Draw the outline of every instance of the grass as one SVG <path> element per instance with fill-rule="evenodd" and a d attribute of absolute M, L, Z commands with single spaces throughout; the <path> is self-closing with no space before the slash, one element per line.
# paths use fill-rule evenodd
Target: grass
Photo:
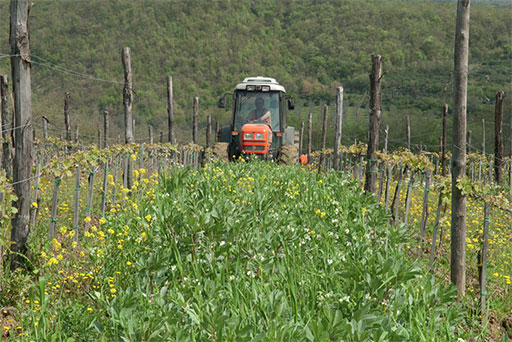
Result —
<path fill-rule="evenodd" d="M 412 234 L 402 225 L 391 226 L 387 215 L 371 198 L 363 195 L 352 180 L 334 172 L 319 174 L 302 169 L 255 161 L 249 163 L 211 164 L 201 169 L 175 168 L 167 175 L 155 179 L 141 173 L 135 196 L 127 197 L 103 219 L 92 218 L 92 228 L 81 240 L 80 245 L 73 245 L 68 229 L 60 227 L 57 239 L 42 247 L 34 245 L 31 250 L 42 255 L 34 264 L 35 281 L 21 294 L 29 294 L 16 304 L 23 314 L 18 315 L 19 329 L 11 328 L 7 335 L 13 340 L 98 341 L 339 341 L 450 341 L 468 332 L 458 328 L 464 321 L 463 307 L 455 303 L 454 287 L 441 285 L 417 263 L 407 256 Z"/>

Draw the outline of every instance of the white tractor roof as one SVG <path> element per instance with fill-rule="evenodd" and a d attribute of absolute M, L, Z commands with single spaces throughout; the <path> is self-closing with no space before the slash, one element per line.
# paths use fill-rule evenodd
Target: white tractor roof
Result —
<path fill-rule="evenodd" d="M 270 86 L 270 91 L 279 91 L 286 92 L 284 87 L 279 84 L 274 78 L 268 77 L 257 76 L 255 77 L 249 77 L 245 78 L 242 82 L 236 85 L 235 90 L 245 90 L 247 85 L 266 85 Z"/>

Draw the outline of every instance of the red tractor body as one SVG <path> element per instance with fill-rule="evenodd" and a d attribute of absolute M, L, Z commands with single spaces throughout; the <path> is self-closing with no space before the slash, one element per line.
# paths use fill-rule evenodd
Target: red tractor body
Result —
<path fill-rule="evenodd" d="M 272 130 L 268 125 L 264 124 L 246 124 L 242 126 L 240 134 L 240 138 L 241 152 L 244 154 L 257 154 L 264 155 L 268 154 L 272 143 Z"/>

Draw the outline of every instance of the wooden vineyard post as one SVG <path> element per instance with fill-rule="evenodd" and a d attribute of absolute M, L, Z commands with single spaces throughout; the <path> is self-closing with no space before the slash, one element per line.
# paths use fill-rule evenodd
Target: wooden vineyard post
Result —
<path fill-rule="evenodd" d="M 423 246 L 423 240 L 425 235 L 427 224 L 429 214 L 428 205 L 429 196 L 430 188 L 430 183 L 431 173 L 430 169 L 427 169 L 425 175 L 425 185 L 423 203 L 422 216 L 421 221 L 421 225 L 419 239 L 420 246 L 421 246 Z M 422 248 L 420 247 L 418 253 L 421 256 Z"/>
<path fill-rule="evenodd" d="M 311 111 L 308 115 L 308 143 L 307 158 L 309 164 L 310 162 L 310 158 L 312 151 L 312 113 Z"/>
<path fill-rule="evenodd" d="M 88 181 L 89 182 L 88 187 L 88 195 L 86 211 L 86 216 L 90 218 L 91 218 L 92 208 L 93 193 L 94 185 L 95 172 L 94 169 L 91 169 L 89 174 Z M 89 230 L 90 225 L 90 221 L 86 219 L 85 227 L 85 231 L 88 232 Z"/>
<path fill-rule="evenodd" d="M 395 192 L 391 207 L 393 214 L 393 220 L 395 223 L 398 219 L 398 214 L 399 210 L 400 202 L 401 182 L 406 173 L 407 167 L 404 167 L 403 170 L 399 169 L 398 176 L 397 185 L 395 189 Z"/>
<path fill-rule="evenodd" d="M 66 141 L 71 141 L 72 139 L 71 129 L 70 118 L 70 103 L 71 97 L 69 92 L 65 92 L 64 109 L 65 133 L 66 131 L 65 136 Z"/>
<path fill-rule="evenodd" d="M 406 136 L 407 150 L 410 151 L 411 151 L 411 147 L 410 130 L 410 120 L 408 114 L 406 117 Z"/>
<path fill-rule="evenodd" d="M 42 116 L 43 128 L 43 138 L 45 141 L 48 137 L 48 126 L 49 120 L 44 116 Z"/>
<path fill-rule="evenodd" d="M 429 268 L 432 269 L 435 257 L 436 244 L 438 232 L 439 228 L 441 211 L 443 204 L 442 198 L 442 194 L 443 188 L 440 189 L 440 190 L 437 209 L 433 235 L 432 239 L 432 243 L 431 247 L 430 254 Z M 441 235 L 440 239 L 441 241 L 442 237 Z"/>
<path fill-rule="evenodd" d="M 168 116 L 168 142 L 172 144 L 176 144 L 175 130 L 174 125 L 174 112 L 173 89 L 173 80 L 172 76 L 168 76 L 167 81 L 167 92 L 168 102 L 167 106 Z M 163 138 L 161 135 L 161 143 L 163 143 Z"/>
<path fill-rule="evenodd" d="M 390 188 L 391 184 L 392 176 L 392 172 L 393 166 L 391 165 L 390 164 L 387 168 L 386 173 L 387 171 L 386 180 L 385 199 L 385 210 L 388 211 L 389 207 Z"/>
<path fill-rule="evenodd" d="M 339 171 L 339 157 L 342 134 L 343 116 L 343 87 L 338 87 L 336 90 L 336 125 L 335 130 L 334 153 L 334 169 Z"/>
<path fill-rule="evenodd" d="M 103 146 L 105 149 L 108 148 L 108 144 L 109 128 L 109 122 L 108 118 L 109 114 L 108 111 L 105 110 L 103 113 L 104 125 L 104 133 Z"/>
<path fill-rule="evenodd" d="M 211 147 L 211 140 L 212 126 L 211 115 L 207 115 L 207 119 L 206 136 L 206 147 L 209 148 Z"/>
<path fill-rule="evenodd" d="M 55 177 L 54 184 L 52 199 L 50 216 L 49 235 L 49 239 L 50 241 L 54 238 L 57 219 L 56 217 L 57 215 L 58 195 L 58 191 L 61 181 L 60 177 Z"/>
<path fill-rule="evenodd" d="M 409 214 L 410 204 L 412 189 L 414 184 L 415 176 L 415 172 L 411 172 L 411 174 L 407 189 L 406 198 L 405 208 L 405 212 L 404 223 L 407 224 L 408 222 L 408 218 Z"/>
<path fill-rule="evenodd" d="M 30 230 L 30 196 L 32 165 L 32 152 L 33 148 L 32 133 L 31 81 L 30 71 L 31 67 L 31 61 L 29 43 L 29 18 L 30 6 L 28 0 L 10 0 L 10 36 L 12 85 L 14 96 L 14 124 L 15 128 L 13 142 L 15 151 L 13 163 L 13 175 L 14 193 L 18 199 L 12 205 L 18 210 L 12 219 L 11 239 L 11 248 L 12 256 L 10 268 L 14 270 L 23 265 L 25 260 L 26 244 Z"/>
<path fill-rule="evenodd" d="M 2 168 L 5 170 L 7 179 L 12 179 L 12 152 L 11 145 L 12 147 L 11 134 L 11 119 L 9 111 L 9 106 L 8 99 L 9 95 L 8 84 L 8 80 L 7 75 L 0 75 L 0 99 L 1 107 L 0 105 L 1 121 L 1 138 L 3 139 L 2 148 Z"/>
<path fill-rule="evenodd" d="M 116 206 L 117 190 L 117 178 L 119 162 L 119 155 L 116 155 L 114 159 L 113 168 L 113 178 L 112 183 L 113 181 L 112 192 L 112 206 L 114 207 Z"/>
<path fill-rule="evenodd" d="M 78 144 L 79 142 L 79 127 L 76 123 L 75 125 L 75 131 L 74 140 L 75 144 Z"/>
<path fill-rule="evenodd" d="M 495 114 L 495 148 L 494 152 L 495 156 L 494 166 L 495 174 L 495 179 L 497 184 L 501 184 L 503 179 L 502 165 L 503 159 L 503 138 L 502 129 L 503 111 L 503 107 L 504 91 L 500 91 L 496 93 Z"/>
<path fill-rule="evenodd" d="M 457 186 L 458 180 L 465 175 L 466 167 L 466 140 L 467 97 L 468 57 L 470 0 L 458 0 L 456 25 L 454 61 L 454 84 L 455 88 L 453 133 L 452 164 L 451 172 L 452 176 L 452 199 L 451 222 L 451 244 L 450 277 L 452 282 L 457 287 L 459 298 L 465 296 L 466 270 L 466 197 Z"/>
<path fill-rule="evenodd" d="M 192 136 L 193 144 L 197 146 L 198 140 L 198 135 L 197 137 L 198 131 L 198 125 L 199 105 L 199 99 L 198 97 L 194 97 L 193 102 L 193 117 L 192 124 L 193 122 L 192 132 Z"/>
<path fill-rule="evenodd" d="M 122 60 L 124 71 L 124 79 L 125 79 L 123 91 L 124 116 L 125 126 L 125 144 L 132 144 L 134 141 L 134 133 L 132 112 L 133 96 L 133 82 L 131 66 L 130 49 L 126 46 L 122 51 Z M 131 189 L 132 183 L 131 177 L 132 169 L 130 159 L 127 159 L 127 167 L 125 171 L 126 183 L 125 188 Z"/>
<path fill-rule="evenodd" d="M 79 228 L 79 210 L 80 180 L 80 165 L 77 165 L 75 177 L 74 201 L 74 206 L 73 225 L 73 229 L 74 233 L 73 238 L 74 241 L 78 242 Z"/>
<path fill-rule="evenodd" d="M 441 150 L 441 173 L 443 177 L 445 177 L 447 173 L 446 162 L 446 150 L 447 138 L 446 140 L 447 132 L 447 122 L 448 106 L 446 103 L 443 107 L 443 122 Z"/>
<path fill-rule="evenodd" d="M 486 142 L 484 141 L 486 140 L 485 135 L 485 119 L 482 119 L 482 146 L 481 144 L 482 155 L 485 155 Z"/>
<path fill-rule="evenodd" d="M 299 158 L 302 154 L 304 138 L 304 125 L 305 127 L 304 121 L 302 121 L 301 126 L 299 138 L 299 145 L 298 152 Z"/>
<path fill-rule="evenodd" d="M 219 142 L 220 124 L 217 120 L 215 123 L 215 140 L 213 141 L 218 142 Z"/>
<path fill-rule="evenodd" d="M 100 206 L 102 218 L 103 217 L 105 216 L 106 205 L 107 199 L 108 177 L 108 174 L 109 170 L 108 165 L 109 167 L 110 160 L 107 160 L 104 165 L 104 171 L 103 178 L 102 191 L 101 206 Z"/>
<path fill-rule="evenodd" d="M 490 203 L 485 201 L 484 208 L 484 222 L 483 237 L 482 248 L 478 255 L 478 269 L 479 273 L 480 295 L 480 306 L 481 310 L 480 314 L 482 317 L 482 322 L 484 322 L 486 309 L 486 299 L 487 295 L 486 291 L 487 271 L 488 240 L 490 220 Z"/>
<path fill-rule="evenodd" d="M 381 112 L 381 83 L 383 75 L 382 70 L 382 57 L 379 55 L 372 55 L 372 71 L 370 75 L 370 108 L 369 131 L 368 129 L 369 136 L 367 153 L 366 180 L 364 189 L 366 193 L 375 193 L 378 168 L 377 163 L 376 153 L 379 147 L 379 136 Z"/>
<path fill-rule="evenodd" d="M 97 132 L 97 143 L 98 149 L 101 149 L 101 129 L 98 129 Z"/>
<path fill-rule="evenodd" d="M 148 133 L 149 143 L 152 144 L 154 143 L 153 136 L 153 127 L 150 125 L 148 125 Z"/>
<path fill-rule="evenodd" d="M 31 228 L 35 228 L 39 211 L 39 207 L 41 198 L 40 191 L 40 179 L 41 165 L 41 161 L 38 160 L 36 163 L 36 170 L 34 188 L 34 196 L 32 201 L 36 203 L 36 207 L 32 206 L 31 221 Z"/>
<path fill-rule="evenodd" d="M 324 158 L 324 151 L 326 147 L 326 137 L 327 121 L 328 107 L 325 103 L 323 109 L 322 133 L 322 137 L 321 135 L 322 143 L 322 149 L 320 154 L 320 158 L 318 168 L 319 172 L 322 168 L 322 166 Z"/>
<path fill-rule="evenodd" d="M 164 137 L 162 130 L 160 133 L 160 139 L 159 140 L 161 144 L 165 141 L 164 140 L 163 135 Z"/>
<path fill-rule="evenodd" d="M 470 154 L 471 152 L 471 137 L 472 133 L 471 131 L 467 131 L 467 154 Z"/>

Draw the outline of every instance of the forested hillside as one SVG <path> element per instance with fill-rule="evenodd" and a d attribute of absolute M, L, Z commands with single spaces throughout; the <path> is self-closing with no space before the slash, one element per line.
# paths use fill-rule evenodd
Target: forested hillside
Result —
<path fill-rule="evenodd" d="M 410 115 L 415 143 L 437 144 L 439 134 L 432 132 L 441 126 L 439 116 L 443 103 L 451 104 L 455 4 L 449 2 L 372 1 L 158 1 L 35 1 L 30 14 L 34 116 L 47 115 L 55 127 L 63 127 L 62 110 L 65 90 L 71 92 L 73 121 L 84 135 L 95 136 L 103 109 L 108 109 L 113 116 L 116 137 L 122 127 L 122 86 L 121 47 L 131 47 L 135 89 L 134 113 L 137 121 L 136 138 L 147 136 L 146 124 L 152 124 L 157 132 L 166 129 L 166 75 L 173 75 L 180 141 L 190 140 L 188 128 L 193 96 L 199 96 L 202 121 L 207 114 L 212 114 L 214 121 L 226 122 L 230 113 L 215 108 L 216 99 L 246 76 L 263 75 L 276 77 L 296 99 L 297 109 L 291 122 L 297 126 L 311 109 L 319 114 L 319 105 L 326 103 L 334 105 L 335 86 L 344 85 L 347 123 L 343 138 L 346 143 L 356 137 L 364 140 L 366 122 L 368 98 L 364 96 L 369 87 L 370 54 L 377 53 L 383 55 L 385 75 L 383 85 L 383 124 L 391 125 L 391 136 L 398 145 L 404 115 Z M 475 2 L 471 7 L 468 119 L 475 141 L 479 141 L 481 118 L 493 121 L 495 91 L 503 89 L 510 95 L 512 67 L 512 9 L 480 5 Z M 0 0 L 0 53 L 9 54 L 9 0 Z M 9 59 L 0 54 L 0 73 L 10 74 Z M 508 124 L 511 96 L 507 96 L 504 119 Z"/>

